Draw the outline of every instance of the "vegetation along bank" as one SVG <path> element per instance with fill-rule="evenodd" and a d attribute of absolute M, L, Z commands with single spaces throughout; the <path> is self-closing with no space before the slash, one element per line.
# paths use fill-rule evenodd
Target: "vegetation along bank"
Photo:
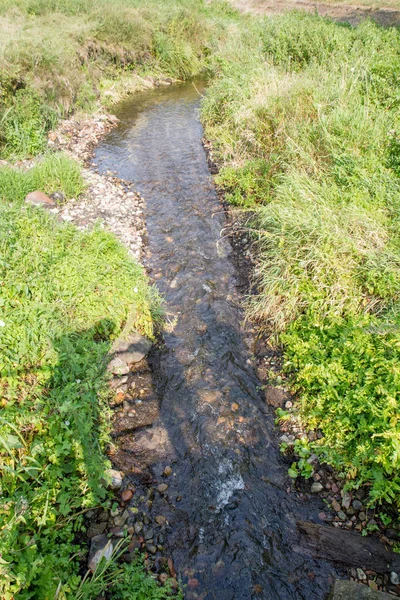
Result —
<path fill-rule="evenodd" d="M 317 435 L 303 453 L 314 453 L 341 473 L 350 490 L 366 485 L 371 503 L 378 507 L 383 502 L 399 507 L 400 281 L 399 190 L 400 159 L 399 122 L 400 35 L 396 29 L 382 29 L 368 22 L 354 28 L 299 13 L 267 18 L 242 16 L 223 3 L 171 2 L 52 0 L 7 0 L 0 6 L 0 146 L 5 164 L 0 168 L 1 268 L 0 326 L 2 407 L 0 420 L 2 474 L 0 594 L 7 598 L 95 598 L 114 581 L 109 597 L 157 597 L 167 593 L 146 576 L 137 562 L 83 582 L 80 567 L 85 551 L 79 543 L 84 511 L 110 500 L 102 479 L 109 465 L 104 454 L 110 431 L 105 373 L 107 351 L 129 318 L 134 328 L 151 337 L 158 305 L 141 267 L 112 235 L 99 228 L 83 232 L 39 208 L 24 204 L 26 194 L 37 189 L 47 193 L 61 191 L 66 200 L 80 196 L 86 185 L 81 166 L 69 156 L 48 149 L 47 133 L 71 113 L 90 113 L 162 78 L 187 79 L 206 70 L 210 85 L 202 107 L 202 119 L 220 169 L 217 182 L 240 217 L 254 246 L 256 293 L 248 297 L 247 313 L 283 351 L 283 367 L 296 398 L 293 408 L 279 411 L 280 420 L 298 420 Z M 313 474 L 296 460 L 290 474 Z M 393 516 L 385 511 L 383 518 L 390 526 Z"/>

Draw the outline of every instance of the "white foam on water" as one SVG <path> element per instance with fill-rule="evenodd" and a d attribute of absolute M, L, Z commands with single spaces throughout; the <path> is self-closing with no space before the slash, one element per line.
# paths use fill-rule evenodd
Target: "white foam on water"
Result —
<path fill-rule="evenodd" d="M 218 488 L 218 492 L 216 500 L 216 509 L 218 511 L 228 504 L 232 496 L 235 491 L 244 489 L 245 486 L 244 481 L 240 473 L 235 473 L 233 465 L 231 461 L 225 459 L 219 464 L 218 471 L 220 476 L 226 476 L 217 484 Z"/>

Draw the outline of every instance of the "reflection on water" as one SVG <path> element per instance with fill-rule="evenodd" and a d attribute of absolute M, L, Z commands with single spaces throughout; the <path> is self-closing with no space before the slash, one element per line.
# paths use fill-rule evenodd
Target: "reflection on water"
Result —
<path fill-rule="evenodd" d="M 153 510 L 167 510 L 172 529 L 169 542 L 176 567 L 188 584 L 186 598 L 233 600 L 254 598 L 310 600 L 327 598 L 331 566 L 308 557 L 297 547 L 296 519 L 314 516 L 317 507 L 303 507 L 287 494 L 286 469 L 281 463 L 273 431 L 273 417 L 269 415 L 243 339 L 242 320 L 229 241 L 220 237 L 224 224 L 224 216 L 210 177 L 202 144 L 202 130 L 198 117 L 199 94 L 193 85 L 187 84 L 136 95 L 121 105 L 117 113 L 121 123 L 99 147 L 96 158 L 102 169 L 115 169 L 121 178 L 133 181 L 146 202 L 149 243 L 148 269 L 165 299 L 170 324 L 163 349 L 156 351 L 153 360 L 153 378 L 161 400 L 160 415 L 152 427 L 137 432 L 125 443 L 144 457 L 156 476 L 172 461 L 176 477 L 170 478 L 165 498 L 154 501 Z"/>

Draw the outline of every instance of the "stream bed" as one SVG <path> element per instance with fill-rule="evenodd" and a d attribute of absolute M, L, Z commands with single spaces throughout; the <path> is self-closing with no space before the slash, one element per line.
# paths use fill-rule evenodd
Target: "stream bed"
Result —
<path fill-rule="evenodd" d="M 275 431 L 273 410 L 268 406 L 255 372 L 251 346 L 252 334 L 244 325 L 230 240 L 224 236 L 225 216 L 210 175 L 202 142 L 203 131 L 199 119 L 199 85 L 183 84 L 140 93 L 121 103 L 116 112 L 121 124 L 105 138 L 98 148 L 95 159 L 101 171 L 114 170 L 121 179 L 132 181 L 145 200 L 148 247 L 145 263 L 150 277 L 164 298 L 168 322 L 162 344 L 154 348 L 150 357 L 150 371 L 141 376 L 148 396 L 139 402 L 152 417 L 125 431 L 118 441 L 126 460 L 148 470 L 151 480 L 162 484 L 150 502 L 153 515 L 166 514 L 169 524 L 167 549 L 184 584 L 186 599 L 243 600 L 253 598 L 277 600 L 321 600 L 327 598 L 336 571 L 331 565 L 307 555 L 301 545 L 295 522 L 302 519 L 317 521 L 322 502 L 314 498 L 305 504 L 288 491 L 287 467 L 280 455 Z M 166 478 L 163 473 L 166 466 L 171 466 L 172 474 Z"/>

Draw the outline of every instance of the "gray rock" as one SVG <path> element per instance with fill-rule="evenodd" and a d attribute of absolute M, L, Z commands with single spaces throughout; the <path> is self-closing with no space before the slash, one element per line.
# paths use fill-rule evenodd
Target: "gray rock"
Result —
<path fill-rule="evenodd" d="M 93 537 L 91 540 L 91 544 L 89 554 L 88 563 L 88 567 L 93 573 L 100 561 L 104 557 L 107 561 L 111 558 L 113 551 L 113 546 L 111 540 L 104 534 Z"/>
<path fill-rule="evenodd" d="M 311 493 L 318 493 L 322 491 L 323 490 L 323 486 L 322 484 L 318 482 L 314 482 L 311 487 Z"/>
<path fill-rule="evenodd" d="M 123 515 L 117 516 L 114 518 L 114 522 L 116 526 L 120 527 L 125 524 L 130 515 L 130 514 L 126 508 L 122 514 Z"/>
<path fill-rule="evenodd" d="M 365 573 L 361 568 L 357 568 L 356 570 L 358 579 L 361 580 L 366 580 L 367 578 L 366 574 Z"/>
<path fill-rule="evenodd" d="M 354 499 L 352 503 L 353 508 L 358 511 L 362 509 L 363 505 L 361 501 L 357 499 Z"/>
<path fill-rule="evenodd" d="M 114 375 L 125 375 L 130 372 L 130 369 L 127 363 L 119 357 L 114 357 L 109 363 L 106 369 Z"/>
<path fill-rule="evenodd" d="M 347 509 L 348 508 L 350 507 L 351 501 L 351 495 L 347 492 L 342 493 L 342 506 Z"/>
<path fill-rule="evenodd" d="M 341 510 L 337 512 L 337 514 L 340 520 L 344 522 L 345 520 L 346 522 L 347 517 L 345 513 Z"/>
<path fill-rule="evenodd" d="M 110 481 L 109 487 L 113 490 L 119 490 L 122 484 L 123 476 L 120 471 L 119 471 L 112 469 L 108 469 L 106 473 L 107 477 L 111 480 Z"/>
<path fill-rule="evenodd" d="M 330 600 L 393 600 L 393 596 L 382 592 L 375 591 L 363 584 L 360 584 L 353 581 L 336 581 L 334 587 L 333 591 L 330 597 Z"/>
<path fill-rule="evenodd" d="M 58 205 L 60 205 L 64 203 L 65 202 L 65 198 L 64 194 L 60 191 L 57 191 L 50 194 L 50 198 Z"/>
<path fill-rule="evenodd" d="M 107 522 L 102 522 L 100 523 L 92 523 L 87 530 L 86 534 L 89 539 L 100 535 L 105 531 L 107 526 Z"/>
<path fill-rule="evenodd" d="M 153 539 L 154 535 L 153 531 L 152 529 L 148 529 L 144 531 L 144 538 L 146 541 L 151 540 Z"/>
<path fill-rule="evenodd" d="M 128 336 L 123 335 L 115 341 L 112 350 L 113 355 L 128 364 L 139 362 L 147 355 L 151 348 L 152 342 L 147 338 L 136 332 L 132 332 Z"/>
<path fill-rule="evenodd" d="M 393 585 L 399 585 L 400 582 L 398 574 L 396 572 L 392 571 L 390 574 L 390 580 Z"/>
<path fill-rule="evenodd" d="M 154 554 L 157 552 L 157 547 L 150 543 L 146 543 L 145 546 L 149 553 Z"/>

